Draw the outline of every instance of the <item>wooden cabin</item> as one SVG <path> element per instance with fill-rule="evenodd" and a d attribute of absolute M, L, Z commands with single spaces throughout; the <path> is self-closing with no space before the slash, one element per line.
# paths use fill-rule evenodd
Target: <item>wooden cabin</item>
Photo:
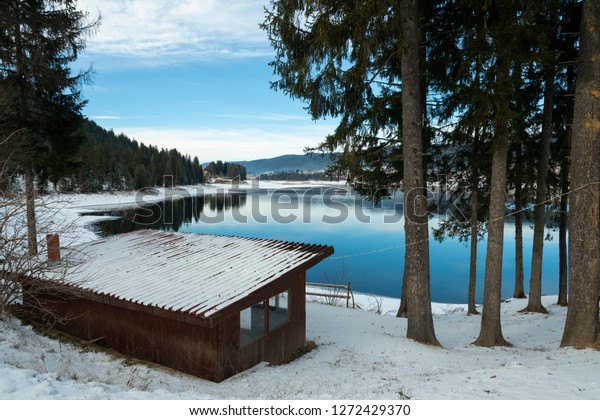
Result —
<path fill-rule="evenodd" d="M 146 230 L 117 235 L 85 244 L 75 251 L 64 252 L 65 257 L 53 266 L 54 280 L 27 279 L 24 283 L 24 305 L 33 311 L 41 302 L 69 321 L 54 326 L 72 335 L 118 351 L 127 355 L 157 363 L 187 373 L 218 382 L 263 361 L 277 362 L 286 360 L 306 343 L 305 301 L 305 279 L 307 270 L 334 252 L 332 247 L 260 239 Z M 48 292 L 48 285 L 53 282 L 60 283 L 60 292 Z"/>

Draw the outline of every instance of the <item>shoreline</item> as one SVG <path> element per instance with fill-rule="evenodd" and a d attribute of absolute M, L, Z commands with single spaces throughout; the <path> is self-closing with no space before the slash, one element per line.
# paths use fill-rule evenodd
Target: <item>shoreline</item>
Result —
<path fill-rule="evenodd" d="M 198 197 L 235 189 L 231 183 L 224 184 L 216 183 L 181 186 L 173 188 L 157 187 L 145 190 L 152 190 L 154 194 L 143 194 L 144 190 L 110 191 L 91 193 L 51 193 L 37 198 L 38 204 L 38 217 L 44 219 L 54 219 L 50 224 L 54 232 L 44 232 L 38 233 L 40 242 L 44 241 L 45 234 L 59 232 L 65 240 L 61 242 L 68 246 L 76 247 L 79 243 L 100 239 L 99 235 L 89 227 L 95 223 L 110 217 L 117 217 L 95 214 L 116 211 L 123 211 L 135 209 L 141 207 L 140 201 L 135 199 L 142 192 L 144 200 L 142 204 L 150 204 L 189 197 Z M 284 189 L 310 187 L 331 187 L 340 185 L 344 183 L 331 181 L 317 182 L 263 181 L 258 184 L 261 189 Z M 250 183 L 239 184 L 239 190 L 251 190 L 256 184 Z"/>

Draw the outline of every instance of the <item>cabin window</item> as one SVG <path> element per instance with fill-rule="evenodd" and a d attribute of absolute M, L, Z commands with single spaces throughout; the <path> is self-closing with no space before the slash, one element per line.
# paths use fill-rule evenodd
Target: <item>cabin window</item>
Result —
<path fill-rule="evenodd" d="M 243 346 L 247 345 L 265 335 L 266 331 L 265 324 L 265 315 L 264 302 L 259 303 L 240 312 L 240 345 Z"/>
<path fill-rule="evenodd" d="M 271 331 L 286 323 L 289 319 L 289 301 L 290 291 L 288 290 L 270 298 L 269 300 L 260 302 L 240 312 L 240 346 L 242 347 L 247 345 L 264 336 L 267 331 Z M 268 310 L 268 324 L 266 320 L 266 310 Z"/>
<path fill-rule="evenodd" d="M 284 324 L 289 320 L 289 306 L 288 302 L 289 290 L 284 292 L 270 298 L 269 301 L 269 332 Z"/>

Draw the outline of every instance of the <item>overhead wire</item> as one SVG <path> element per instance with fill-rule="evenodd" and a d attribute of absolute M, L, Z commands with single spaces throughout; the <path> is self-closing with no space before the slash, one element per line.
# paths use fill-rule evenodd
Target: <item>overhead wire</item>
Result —
<path fill-rule="evenodd" d="M 405 244 L 395 245 L 383 248 L 338 256 L 332 256 L 326 259 L 329 260 L 333 260 L 354 258 L 369 255 L 375 254 L 408 247 L 423 243 L 429 241 L 428 239 Z M 542 202 L 533 204 L 522 209 L 509 213 L 505 214 L 502 218 L 510 217 L 522 213 L 533 210 L 538 206 L 554 202 L 563 197 L 591 186 L 600 184 L 600 182 L 592 182 L 561 194 L 555 194 L 550 198 Z M 484 224 L 488 225 L 492 222 L 501 219 L 497 218 L 484 222 Z"/>

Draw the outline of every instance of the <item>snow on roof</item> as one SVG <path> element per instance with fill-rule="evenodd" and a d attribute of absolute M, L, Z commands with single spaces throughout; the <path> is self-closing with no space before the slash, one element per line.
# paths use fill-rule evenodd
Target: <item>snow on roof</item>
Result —
<path fill-rule="evenodd" d="M 64 280 L 67 284 L 98 294 L 146 305 L 208 318 L 292 270 L 303 265 L 306 270 L 333 253 L 333 247 L 250 238 L 143 230 L 113 236 L 84 244 L 76 251 L 83 263 L 70 268 Z"/>

